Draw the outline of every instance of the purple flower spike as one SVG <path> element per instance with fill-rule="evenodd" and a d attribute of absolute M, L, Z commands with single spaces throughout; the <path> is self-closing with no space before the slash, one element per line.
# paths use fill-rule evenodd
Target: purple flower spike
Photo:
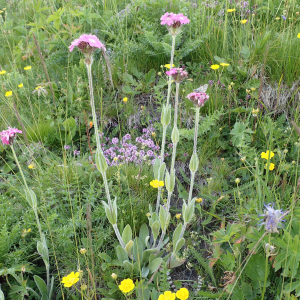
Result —
<path fill-rule="evenodd" d="M 74 152 L 74 156 L 76 156 L 80 155 L 80 151 L 78 150 L 74 150 L 73 154 Z"/>
<path fill-rule="evenodd" d="M 265 208 L 264 213 L 265 214 L 259 215 L 264 217 L 264 219 L 258 224 L 261 225 L 265 224 L 265 230 L 270 233 L 279 233 L 278 228 L 280 228 L 282 227 L 282 223 L 280 223 L 286 221 L 281 219 L 287 214 L 281 210 L 276 210 L 274 209 L 272 204 L 270 202 L 268 205 L 264 205 L 266 209 Z"/>

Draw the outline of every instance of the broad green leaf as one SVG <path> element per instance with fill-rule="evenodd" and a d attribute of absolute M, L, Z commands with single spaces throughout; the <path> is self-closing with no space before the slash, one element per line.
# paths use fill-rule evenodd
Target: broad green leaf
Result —
<path fill-rule="evenodd" d="M 160 257 L 155 259 L 149 264 L 149 270 L 151 274 L 158 270 L 158 269 L 160 266 L 162 262 L 162 258 Z"/>
<path fill-rule="evenodd" d="M 122 239 L 125 245 L 131 240 L 132 240 L 132 232 L 131 228 L 129 224 L 127 224 L 123 231 L 122 235 Z"/>
<path fill-rule="evenodd" d="M 41 294 L 46 294 L 48 293 L 47 289 L 47 285 L 46 284 L 42 278 L 36 275 L 34 275 L 34 280 Z"/>

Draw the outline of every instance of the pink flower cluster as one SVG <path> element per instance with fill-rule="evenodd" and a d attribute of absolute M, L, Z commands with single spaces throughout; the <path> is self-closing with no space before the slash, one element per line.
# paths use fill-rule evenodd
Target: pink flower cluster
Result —
<path fill-rule="evenodd" d="M 162 16 L 160 20 L 161 20 L 161 25 L 166 25 L 174 27 L 174 26 L 178 27 L 184 24 L 188 24 L 190 21 L 187 17 L 182 14 L 178 14 L 170 13 L 167 12 Z"/>
<path fill-rule="evenodd" d="M 208 95 L 204 92 L 193 92 L 189 94 L 188 93 L 187 98 L 190 100 L 197 106 L 199 107 L 204 106 L 204 103 L 209 99 L 209 95 Z"/>
<path fill-rule="evenodd" d="M 176 83 L 180 83 L 185 79 L 188 77 L 188 72 L 183 70 L 183 68 L 173 68 L 166 72 L 167 75 L 172 76 L 172 77 Z"/>
<path fill-rule="evenodd" d="M 90 54 L 91 53 L 97 48 L 104 50 L 102 51 L 106 51 L 105 47 L 96 36 L 91 34 L 87 35 L 88 34 L 84 34 L 79 37 L 79 38 L 74 40 L 69 47 L 69 50 L 71 53 L 76 45 L 80 50 L 82 52 L 86 54 Z"/>
<path fill-rule="evenodd" d="M 174 36 L 175 36 L 180 32 L 182 25 L 187 24 L 191 21 L 188 18 L 182 14 L 166 13 L 161 17 L 161 25 L 167 25 L 168 27 L 169 33 Z"/>
<path fill-rule="evenodd" d="M 12 145 L 12 144 L 17 133 L 22 133 L 22 131 L 15 128 L 8 127 L 8 129 L 1 132 L 0 131 L 0 136 L 3 144 L 8 145 Z"/>

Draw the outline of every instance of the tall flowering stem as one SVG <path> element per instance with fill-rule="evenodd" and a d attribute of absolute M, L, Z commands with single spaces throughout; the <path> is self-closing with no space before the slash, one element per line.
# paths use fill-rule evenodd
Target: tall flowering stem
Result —
<path fill-rule="evenodd" d="M 174 35 L 172 35 L 172 45 L 171 52 L 170 67 L 174 66 L 173 65 L 174 56 L 175 48 L 175 44 L 176 36 Z M 173 76 L 169 75 L 168 84 L 167 101 L 167 106 L 169 103 L 171 93 L 171 89 L 172 77 Z"/>
<path fill-rule="evenodd" d="M 88 77 L 89 83 L 90 97 L 90 101 L 92 112 L 94 129 L 95 129 L 97 151 L 96 154 L 96 163 L 98 168 L 102 175 L 108 202 L 108 205 L 104 202 L 105 207 L 107 216 L 114 229 L 116 235 L 123 249 L 125 246 L 117 226 L 116 224 L 117 220 L 117 207 L 112 203 L 109 189 L 106 175 L 107 163 L 103 154 L 103 151 L 101 147 L 100 139 L 98 129 L 97 119 L 93 92 L 92 75 L 92 69 L 93 57 L 92 55 L 96 48 L 100 49 L 104 52 L 107 51 L 105 47 L 95 35 L 88 35 L 84 34 L 77 39 L 72 42 L 69 48 L 70 52 L 76 47 L 84 54 L 85 58 L 84 62 L 87 68 Z"/>

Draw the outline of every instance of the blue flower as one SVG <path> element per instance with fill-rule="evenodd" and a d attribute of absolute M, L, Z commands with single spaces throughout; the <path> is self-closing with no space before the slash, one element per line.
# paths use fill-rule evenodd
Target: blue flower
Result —
<path fill-rule="evenodd" d="M 282 223 L 280 222 L 286 221 L 281 219 L 287 214 L 281 210 L 276 210 L 274 209 L 272 204 L 270 202 L 268 205 L 264 205 L 266 209 L 265 208 L 264 213 L 265 214 L 259 215 L 264 217 L 264 219 L 260 221 L 259 225 L 265 225 L 265 230 L 270 233 L 278 233 L 278 228 L 282 228 Z"/>
<path fill-rule="evenodd" d="M 286 17 L 283 15 L 281 16 L 283 20 L 286 20 Z"/>

